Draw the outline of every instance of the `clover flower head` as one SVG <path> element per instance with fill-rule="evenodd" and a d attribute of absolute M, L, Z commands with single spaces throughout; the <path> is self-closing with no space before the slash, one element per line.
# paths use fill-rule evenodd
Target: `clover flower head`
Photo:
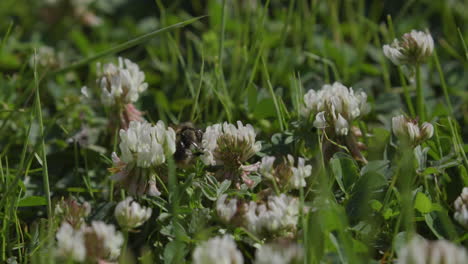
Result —
<path fill-rule="evenodd" d="M 307 118 L 314 116 L 314 120 L 313 125 L 317 128 L 324 129 L 330 127 L 336 135 L 347 135 L 350 129 L 350 124 L 355 120 L 367 114 L 370 109 L 367 100 L 367 95 L 363 92 L 355 93 L 352 88 L 348 88 L 339 82 L 336 82 L 331 85 L 327 84 L 322 87 L 319 91 L 309 90 L 304 96 L 304 106 L 301 113 Z"/>
<path fill-rule="evenodd" d="M 204 242 L 195 248 L 192 258 L 194 264 L 243 264 L 244 262 L 243 257 L 241 253 L 237 248 L 236 244 L 232 237 L 228 235 L 224 235 L 223 237 L 216 237 Z"/>
<path fill-rule="evenodd" d="M 425 122 L 423 124 L 419 125 L 417 120 L 410 119 L 402 115 L 400 115 L 392 118 L 392 126 L 393 132 L 397 138 L 413 146 L 417 146 L 424 141 L 431 138 L 434 132 L 434 128 L 432 124 Z"/>
<path fill-rule="evenodd" d="M 49 68 L 53 69 L 61 67 L 64 63 L 65 62 L 65 58 L 63 52 L 57 52 L 53 47 L 47 46 L 42 46 L 37 49 L 37 51 L 31 57 L 29 63 L 30 67 L 34 68 L 35 63 L 39 69 L 39 67 L 45 68 Z"/>
<path fill-rule="evenodd" d="M 301 263 L 303 262 L 304 254 L 302 246 L 298 245 L 294 243 L 286 243 L 288 244 L 280 243 L 275 243 L 271 244 L 267 244 L 263 245 L 256 251 L 255 256 L 255 264 L 290 264 Z"/>
<path fill-rule="evenodd" d="M 383 51 L 386 57 L 390 59 L 395 65 L 403 65 L 401 64 L 414 65 L 419 64 L 424 62 L 432 55 L 434 47 L 434 41 L 431 34 L 425 32 L 413 30 L 409 33 L 404 34 L 400 40 L 395 39 L 392 44 L 383 46 Z"/>
<path fill-rule="evenodd" d="M 90 226 L 85 229 L 84 233 L 87 256 L 90 258 L 98 260 L 114 260 L 118 258 L 120 254 L 121 248 L 123 246 L 124 240 L 122 234 L 118 231 L 116 229 L 114 225 L 109 225 L 101 221 L 93 221 Z"/>
<path fill-rule="evenodd" d="M 427 263 L 442 264 L 448 263 L 455 264 L 464 264 L 468 258 L 468 253 L 466 249 L 462 247 L 445 240 L 429 241 L 417 236 L 412 239 L 407 245 L 400 250 L 398 257 L 397 264 Z"/>
<path fill-rule="evenodd" d="M 115 173 L 113 179 L 117 181 L 128 190 L 131 195 L 141 195 L 146 193 L 153 196 L 161 195 L 156 186 L 156 178 L 152 170 L 165 163 L 168 157 L 173 155 L 176 150 L 176 137 L 175 132 L 171 127 L 166 127 L 163 121 L 158 121 L 155 126 L 145 122 L 131 121 L 128 130 L 120 130 L 120 142 L 119 146 L 121 153 L 121 158 L 115 153 L 112 154 L 114 167 L 108 170 Z"/>
<path fill-rule="evenodd" d="M 143 81 L 145 81 L 145 75 L 136 64 L 129 60 L 119 57 L 118 62 L 118 66 L 112 63 L 106 64 L 102 67 L 98 62 L 98 73 L 99 77 L 97 81 L 101 89 L 101 100 L 103 104 L 109 106 L 119 104 L 130 104 L 135 102 L 138 100 L 140 93 L 144 92 L 149 85 Z"/>
<path fill-rule="evenodd" d="M 126 199 L 118 203 L 115 209 L 114 214 L 120 226 L 125 229 L 132 229 L 140 226 L 150 218 L 152 213 L 152 209 L 144 207 L 135 201 L 134 201 L 132 197 L 127 197 Z"/>
<path fill-rule="evenodd" d="M 169 127 L 167 129 L 163 121 L 159 121 L 154 126 L 150 124 L 151 123 L 131 121 L 128 130 L 120 130 L 120 136 L 121 142 L 119 145 L 122 155 L 122 161 L 126 163 L 136 163 L 137 167 L 146 168 L 164 163 L 166 160 L 166 156 L 172 155 L 175 151 L 175 133 L 173 129 Z"/>
<path fill-rule="evenodd" d="M 55 207 L 54 214 L 57 217 L 61 220 L 64 220 L 74 228 L 79 228 L 85 222 L 85 218 L 89 215 L 91 211 L 91 207 L 88 202 L 80 203 L 74 199 L 70 198 L 71 199 L 62 200 L 57 203 Z"/>
<path fill-rule="evenodd" d="M 305 178 L 309 177 L 311 175 L 312 171 L 312 166 L 310 165 L 305 165 L 305 160 L 299 156 L 297 166 L 292 168 L 293 175 L 290 181 L 293 188 L 298 189 L 306 186 L 306 183 Z"/>
<path fill-rule="evenodd" d="M 233 218 L 237 211 L 237 199 L 231 199 L 226 203 L 227 198 L 227 194 L 222 194 L 219 198 L 216 203 L 216 211 L 218 215 L 223 221 L 228 222 Z"/>
<path fill-rule="evenodd" d="M 56 234 L 57 244 L 55 251 L 56 257 L 63 259 L 70 259 L 77 262 L 81 262 L 85 260 L 86 256 L 86 250 L 84 238 L 84 234 L 82 229 L 75 229 L 67 222 L 63 222 L 59 228 Z"/>
<path fill-rule="evenodd" d="M 458 222 L 467 229 L 468 229 L 468 187 L 464 187 L 459 197 L 455 200 L 454 205 L 455 210 L 454 217 L 457 222 Z"/>
<path fill-rule="evenodd" d="M 245 211 L 244 219 L 246 228 L 253 233 L 259 235 L 266 234 L 270 235 L 282 233 L 288 234 L 296 231 L 299 212 L 299 203 L 297 198 L 292 197 L 282 194 L 281 195 L 268 197 L 268 201 L 265 203 L 258 203 L 251 201 L 248 205 L 246 204 L 244 209 Z"/>
<path fill-rule="evenodd" d="M 202 139 L 202 146 L 204 150 L 202 161 L 207 165 L 222 165 L 239 166 L 244 162 L 261 150 L 261 142 L 255 140 L 256 134 L 252 126 L 248 124 L 244 126 L 241 121 L 237 121 L 237 126 L 226 122 L 222 124 L 217 124 L 207 127 Z"/>
<path fill-rule="evenodd" d="M 305 160 L 301 157 L 298 158 L 297 166 L 294 165 L 295 161 L 293 155 L 289 155 L 283 161 L 275 164 L 276 157 L 268 156 L 263 157 L 261 162 L 259 171 L 261 175 L 270 180 L 275 181 L 282 187 L 284 186 L 295 189 L 298 189 L 306 186 L 305 178 L 309 177 L 312 172 L 312 165 L 305 165 Z"/>

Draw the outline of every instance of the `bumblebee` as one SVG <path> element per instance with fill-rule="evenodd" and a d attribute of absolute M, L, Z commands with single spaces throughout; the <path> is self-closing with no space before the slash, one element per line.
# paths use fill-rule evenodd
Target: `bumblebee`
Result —
<path fill-rule="evenodd" d="M 203 136 L 203 131 L 199 129 L 195 128 L 193 124 L 189 122 L 185 122 L 174 127 L 176 134 L 176 151 L 174 154 L 174 158 L 178 166 L 182 168 L 187 168 L 193 163 L 195 158 L 199 156 L 203 153 L 201 144 Z"/>

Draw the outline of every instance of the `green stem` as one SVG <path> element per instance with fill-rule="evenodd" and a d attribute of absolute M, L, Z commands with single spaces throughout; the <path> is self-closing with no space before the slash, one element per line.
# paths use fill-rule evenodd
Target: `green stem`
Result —
<path fill-rule="evenodd" d="M 39 124 L 41 139 L 41 150 L 43 166 L 43 185 L 45 196 L 46 196 L 48 217 L 52 217 L 52 212 L 50 192 L 49 181 L 47 161 L 45 144 L 44 135 L 44 130 L 43 119 L 42 115 L 40 98 L 39 87 L 39 81 L 37 76 L 37 72 L 36 63 L 35 64 L 34 75 L 36 95 L 36 111 L 37 117 Z"/>
<path fill-rule="evenodd" d="M 399 76 L 400 78 L 401 84 L 403 88 L 405 100 L 409 111 L 411 116 L 414 117 L 415 117 L 415 112 L 413 104 L 411 100 L 410 91 L 409 93 L 409 88 L 402 70 L 401 71 L 401 67 L 398 67 Z"/>
<path fill-rule="evenodd" d="M 417 113 L 421 121 L 426 121 L 425 112 L 424 97 L 423 90 L 421 82 L 421 69 L 420 65 L 416 65 L 416 83 L 417 109 Z"/>

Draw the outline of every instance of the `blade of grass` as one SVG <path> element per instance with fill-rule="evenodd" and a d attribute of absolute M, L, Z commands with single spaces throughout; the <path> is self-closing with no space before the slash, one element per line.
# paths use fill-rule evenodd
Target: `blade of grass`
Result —
<path fill-rule="evenodd" d="M 285 130 L 284 122 L 284 118 L 281 111 L 276 95 L 271 84 L 267 66 L 263 57 L 263 55 L 261 58 L 263 67 L 263 71 L 266 79 L 268 89 L 272 98 L 276 111 L 278 119 L 278 122 L 280 126 L 280 130 L 283 131 Z"/>
<path fill-rule="evenodd" d="M 104 57 L 108 55 L 117 53 L 142 43 L 160 34 L 174 29 L 183 27 L 201 19 L 207 16 L 200 16 L 194 18 L 171 25 L 151 32 L 135 38 L 126 42 L 125 42 L 107 50 L 103 51 L 92 56 L 79 61 L 68 66 L 53 72 L 49 73 L 50 76 L 66 72 L 85 66 L 94 61 L 100 58 Z"/>
<path fill-rule="evenodd" d="M 41 157 L 43 164 L 42 163 L 43 169 L 42 171 L 43 175 L 43 183 L 44 193 L 46 197 L 47 205 L 47 214 L 49 218 L 52 217 L 52 212 L 50 192 L 47 159 L 44 135 L 44 129 L 42 112 L 40 99 L 39 84 L 39 80 L 37 74 L 37 62 L 34 58 L 34 80 L 36 92 L 36 114 L 39 125 L 40 134 L 41 138 Z M 35 52 L 35 58 L 36 58 L 36 50 Z"/>

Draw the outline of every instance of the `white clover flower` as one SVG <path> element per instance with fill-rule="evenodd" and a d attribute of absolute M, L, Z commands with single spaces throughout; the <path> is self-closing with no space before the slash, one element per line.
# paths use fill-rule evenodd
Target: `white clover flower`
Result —
<path fill-rule="evenodd" d="M 468 229 L 468 187 L 464 187 L 459 197 L 458 196 L 454 203 L 455 210 L 454 217 L 457 222 L 458 222 L 467 229 Z"/>
<path fill-rule="evenodd" d="M 66 222 L 63 222 L 58 230 L 56 234 L 57 243 L 57 247 L 55 253 L 59 258 L 66 259 L 70 259 L 74 261 L 81 262 L 85 260 L 86 256 L 86 250 L 84 238 L 84 234 L 82 229 L 75 230 L 71 225 Z"/>
<path fill-rule="evenodd" d="M 232 237 L 228 235 L 224 235 L 223 237 L 216 237 L 204 242 L 195 248 L 192 258 L 194 264 L 243 264 L 244 262 L 243 257 L 241 253 L 237 248 L 235 242 Z"/>
<path fill-rule="evenodd" d="M 266 178 L 271 179 L 275 178 L 274 177 L 274 168 L 273 166 L 276 158 L 271 156 L 266 156 L 262 158 L 259 170 L 260 174 Z"/>
<path fill-rule="evenodd" d="M 234 125 L 226 122 L 222 124 L 217 124 L 207 127 L 202 140 L 202 146 L 204 150 L 204 155 L 201 157 L 203 162 L 207 165 L 223 165 L 227 164 L 240 166 L 240 165 L 261 150 L 261 142 L 255 141 L 256 134 L 252 126 L 248 124 L 244 126 L 241 121 L 237 121 L 237 127 Z"/>
<path fill-rule="evenodd" d="M 301 158 L 298 158 L 298 162 L 297 167 L 293 167 L 292 170 L 293 174 L 291 179 L 290 182 L 293 188 L 298 189 L 306 186 L 306 183 L 305 178 L 309 177 L 311 175 L 312 171 L 312 166 L 310 165 L 305 165 L 305 161 L 304 158 L 299 157 Z"/>
<path fill-rule="evenodd" d="M 246 206 L 245 211 L 246 212 L 244 216 L 246 228 L 253 233 L 258 235 L 263 234 L 286 233 L 295 232 L 299 213 L 299 203 L 297 199 L 298 198 L 290 197 L 282 193 L 280 196 L 270 196 L 266 204 L 259 204 L 252 201 Z"/>
<path fill-rule="evenodd" d="M 223 221 L 228 222 L 233 218 L 237 211 L 237 199 L 230 199 L 227 204 L 226 202 L 227 196 L 228 195 L 224 194 L 219 197 L 219 198 L 216 203 L 216 210 L 218 215 Z"/>
<path fill-rule="evenodd" d="M 119 145 L 122 155 L 122 161 L 126 163 L 136 163 L 138 167 L 145 168 L 156 165 L 160 165 L 166 161 L 166 157 L 175 153 L 175 133 L 173 129 L 169 127 L 166 129 L 164 122 L 160 121 L 153 127 L 150 123 L 131 121 L 128 130 L 120 129 L 120 136 L 121 142 Z"/>
<path fill-rule="evenodd" d="M 287 264 L 302 263 L 303 261 L 304 254 L 302 246 L 292 243 L 290 243 L 285 245 L 281 244 L 269 244 L 263 245 L 256 251 L 255 258 L 255 264 Z"/>
<path fill-rule="evenodd" d="M 121 249 L 123 245 L 124 241 L 122 234 L 118 231 L 116 229 L 114 225 L 109 225 L 101 221 L 93 221 L 90 226 L 85 231 L 85 237 L 87 252 L 97 259 L 115 260 L 119 257 Z"/>
<path fill-rule="evenodd" d="M 410 264 L 419 263 L 423 264 L 427 263 L 436 264 L 465 264 L 468 258 L 468 253 L 466 249 L 462 247 L 445 240 L 429 241 L 417 236 L 416 236 L 404 247 L 399 251 L 397 264 Z"/>
<path fill-rule="evenodd" d="M 50 68 L 57 68 L 63 65 L 65 60 L 64 55 L 62 52 L 56 52 L 56 51 L 53 47 L 47 46 L 40 46 L 31 57 L 29 62 L 30 66 L 30 67 L 34 68 L 35 63 L 37 67 Z"/>
<path fill-rule="evenodd" d="M 418 64 L 426 61 L 428 57 L 432 55 L 434 47 L 434 42 L 432 36 L 428 33 L 420 31 L 413 30 L 409 33 L 404 34 L 401 40 L 395 39 L 391 45 L 383 45 L 383 51 L 386 57 L 390 59 L 395 65 L 410 64 Z"/>
<path fill-rule="evenodd" d="M 417 120 L 412 120 L 402 115 L 400 115 L 392 118 L 392 126 L 393 132 L 397 138 L 414 146 L 418 145 L 424 141 L 432 137 L 434 132 L 434 129 L 432 124 L 425 122 L 419 127 Z"/>
<path fill-rule="evenodd" d="M 352 88 L 348 88 L 339 82 L 336 82 L 331 85 L 324 85 L 319 91 L 309 90 L 304 96 L 304 106 L 301 113 L 308 119 L 312 114 L 315 118 L 313 125 L 317 128 L 323 129 L 328 127 L 332 127 L 335 134 L 340 135 L 347 135 L 350 129 L 350 124 L 355 120 L 367 114 L 370 109 L 367 100 L 367 95 L 363 92 L 355 93 Z"/>
<path fill-rule="evenodd" d="M 294 157 L 288 154 L 287 157 L 277 164 L 274 164 L 276 159 L 275 157 L 269 156 L 263 157 L 260 166 L 259 173 L 264 177 L 277 183 L 278 187 L 288 189 L 288 188 L 297 189 L 301 188 L 306 186 L 305 178 L 310 177 L 312 170 L 312 165 L 305 165 L 305 160 L 301 157 L 298 158 L 297 166 L 293 165 L 295 164 Z"/>
<path fill-rule="evenodd" d="M 104 65 L 101 70 L 100 64 L 98 64 L 98 83 L 102 90 L 101 97 L 103 104 L 108 106 L 118 104 L 129 104 L 137 101 L 140 93 L 144 92 L 147 88 L 148 84 L 144 82 L 145 78 L 144 72 L 140 71 L 138 65 L 127 59 L 118 58 L 118 66 L 111 63 Z"/>
<path fill-rule="evenodd" d="M 114 153 L 111 155 L 115 166 L 109 170 L 114 173 L 113 179 L 117 181 L 127 189 L 131 195 L 138 195 L 147 194 L 153 196 L 161 195 L 156 186 L 156 177 L 154 173 L 151 169 L 163 164 L 169 156 L 172 156 L 176 150 L 176 138 L 175 131 L 169 127 L 167 129 L 163 121 L 159 121 L 154 126 L 146 122 L 131 121 L 128 130 L 120 129 L 120 137 L 121 141 L 119 145 L 121 153 L 121 159 Z"/>
<path fill-rule="evenodd" d="M 134 201 L 132 197 L 127 197 L 126 199 L 118 203 L 118 205 L 116 206 L 114 214 L 119 224 L 122 228 L 128 229 L 132 229 L 140 226 L 150 218 L 152 213 L 152 209 L 144 207 L 135 201 Z"/>

